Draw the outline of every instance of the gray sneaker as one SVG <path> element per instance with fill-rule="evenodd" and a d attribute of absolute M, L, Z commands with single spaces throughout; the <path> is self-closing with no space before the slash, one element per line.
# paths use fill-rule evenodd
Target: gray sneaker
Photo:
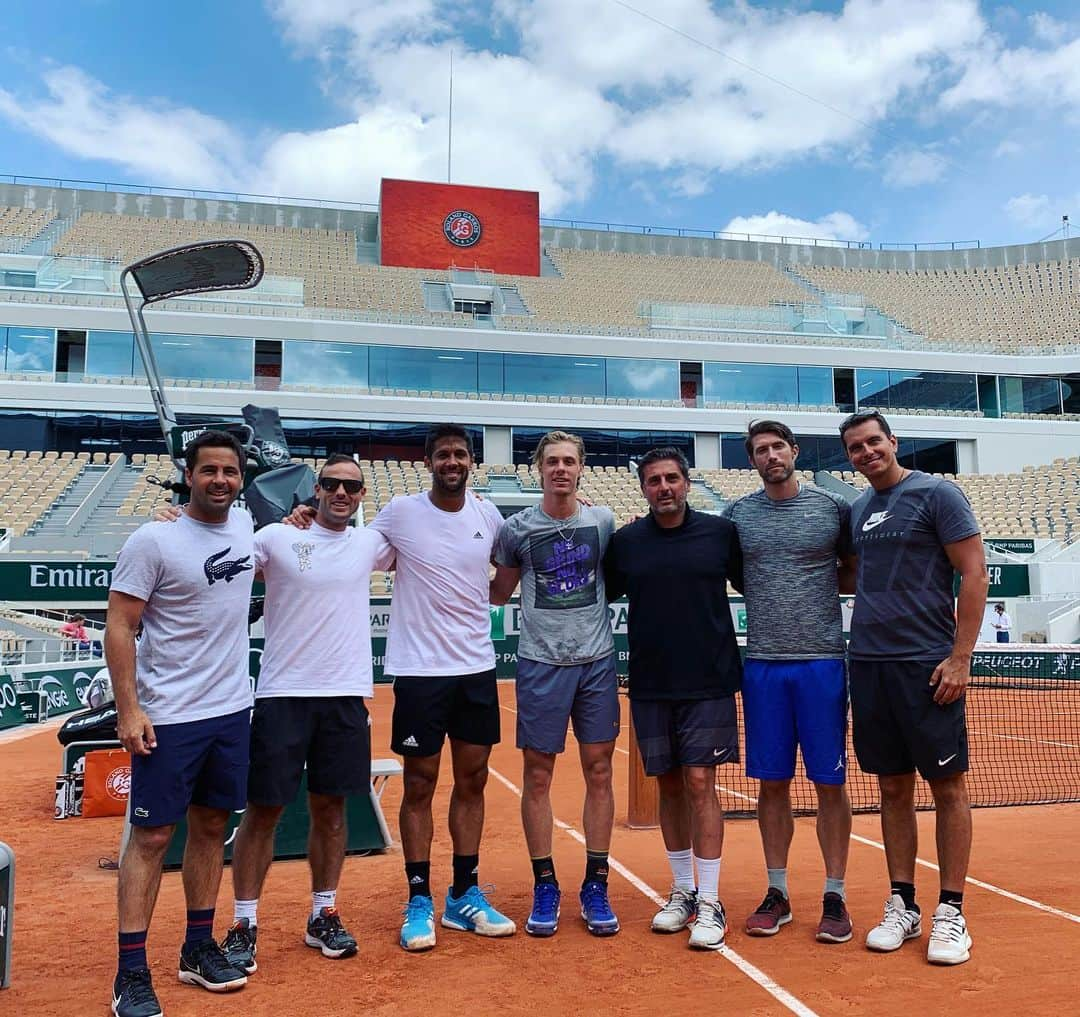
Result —
<path fill-rule="evenodd" d="M 696 949 L 720 949 L 725 945 L 726 925 L 726 916 L 723 906 L 719 901 L 703 900 L 699 898 L 697 904 L 697 916 L 692 928 L 689 940 L 689 947 Z"/>
<path fill-rule="evenodd" d="M 251 926 L 249 918 L 243 918 L 236 921 L 227 934 L 221 945 L 221 949 L 230 964 L 250 975 L 256 972 L 257 968 L 255 957 L 257 950 L 256 943 L 257 927 Z"/>
<path fill-rule="evenodd" d="M 673 886 L 667 901 L 652 919 L 651 927 L 654 932 L 665 933 L 675 933 L 687 927 L 694 919 L 697 912 L 698 902 L 696 890 L 688 890 Z"/>

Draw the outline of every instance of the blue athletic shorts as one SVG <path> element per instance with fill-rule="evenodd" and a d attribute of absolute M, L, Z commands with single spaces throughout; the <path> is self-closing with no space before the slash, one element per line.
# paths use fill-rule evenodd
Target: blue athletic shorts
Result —
<path fill-rule="evenodd" d="M 556 665 L 518 658 L 516 671 L 517 747 L 555 755 L 564 751 L 568 721 L 572 719 L 575 738 L 581 744 L 608 742 L 616 739 L 620 730 L 620 712 L 614 654 L 597 660 L 579 665 Z"/>
<path fill-rule="evenodd" d="M 190 804 L 232 811 L 246 808 L 250 736 L 250 710 L 246 708 L 233 714 L 185 723 L 154 725 L 157 744 L 150 755 L 133 755 L 130 796 L 130 818 L 132 825 L 150 827 L 173 825 L 185 816 Z"/>
<path fill-rule="evenodd" d="M 746 659 L 742 690 L 746 738 L 746 773 L 750 778 L 766 780 L 789 780 L 795 776 L 796 746 L 801 746 L 807 776 L 815 783 L 840 786 L 846 780 L 846 742 L 848 695 L 844 661 L 836 659 L 794 660 L 768 660 Z"/>

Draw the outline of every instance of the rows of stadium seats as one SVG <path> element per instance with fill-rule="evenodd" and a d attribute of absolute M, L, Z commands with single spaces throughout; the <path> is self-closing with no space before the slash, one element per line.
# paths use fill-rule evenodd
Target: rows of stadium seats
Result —
<path fill-rule="evenodd" d="M 22 238 L 27 240 L 35 236 L 43 230 L 54 217 L 51 211 L 44 209 L 33 209 L 21 207 L 0 206 L 0 236 Z"/>
<path fill-rule="evenodd" d="M 1050 537 L 1067 541 L 1080 534 L 1080 460 L 1059 458 L 1047 466 L 1025 466 L 1020 474 L 966 474 L 953 478 L 967 494 L 985 535 L 1008 537 Z"/>
<path fill-rule="evenodd" d="M 911 329 L 933 340 L 974 342 L 1006 353 L 1021 345 L 1052 346 L 1080 344 L 1080 258 L 986 268 L 959 268 L 902 271 L 800 266 L 798 272 L 821 289 L 862 294 L 868 302 Z"/>
<path fill-rule="evenodd" d="M 0 449 L 0 525 L 16 536 L 22 536 L 47 511 L 50 506 L 78 477 L 91 459 L 91 453 L 65 453 Z"/>

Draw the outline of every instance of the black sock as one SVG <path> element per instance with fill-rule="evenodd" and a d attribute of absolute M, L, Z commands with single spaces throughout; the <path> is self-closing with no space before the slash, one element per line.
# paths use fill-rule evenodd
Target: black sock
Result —
<path fill-rule="evenodd" d="M 405 872 L 409 887 L 409 899 L 418 896 L 431 897 L 430 882 L 430 861 L 419 861 L 417 862 L 405 862 Z"/>
<path fill-rule="evenodd" d="M 897 881 L 891 882 L 891 893 L 902 897 L 906 909 L 920 914 L 920 910 L 915 901 L 915 884 Z"/>
<path fill-rule="evenodd" d="M 608 880 L 608 852 L 586 851 L 586 869 L 583 883 L 598 882 L 606 885 Z"/>
<path fill-rule="evenodd" d="M 454 899 L 459 899 L 466 893 L 468 889 L 478 884 L 478 854 L 470 855 L 463 855 L 453 854 L 453 884 L 451 892 Z"/>
<path fill-rule="evenodd" d="M 187 925 L 184 946 L 191 946 L 201 941 L 213 938 L 213 927 L 215 908 L 207 909 L 187 909 Z"/>
<path fill-rule="evenodd" d="M 139 932 L 118 934 L 118 971 L 123 971 L 148 967 L 146 952 L 147 929 Z"/>
<path fill-rule="evenodd" d="M 558 881 L 555 874 L 555 869 L 552 857 L 549 856 L 540 858 L 532 858 L 531 862 L 534 876 L 534 880 L 536 884 L 546 883 L 558 886 Z"/>
<path fill-rule="evenodd" d="M 939 895 L 939 904 L 947 904 L 952 906 L 962 913 L 963 901 L 963 893 L 955 891 L 942 889 Z"/>

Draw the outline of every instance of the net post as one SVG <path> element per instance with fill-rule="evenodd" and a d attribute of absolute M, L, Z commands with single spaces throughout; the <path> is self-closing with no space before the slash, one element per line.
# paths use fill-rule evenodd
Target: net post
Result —
<path fill-rule="evenodd" d="M 643 762 L 632 721 L 629 728 L 628 788 L 629 786 L 627 824 L 632 829 L 653 829 L 659 826 L 659 798 L 658 783 L 655 778 L 646 776 Z"/>

